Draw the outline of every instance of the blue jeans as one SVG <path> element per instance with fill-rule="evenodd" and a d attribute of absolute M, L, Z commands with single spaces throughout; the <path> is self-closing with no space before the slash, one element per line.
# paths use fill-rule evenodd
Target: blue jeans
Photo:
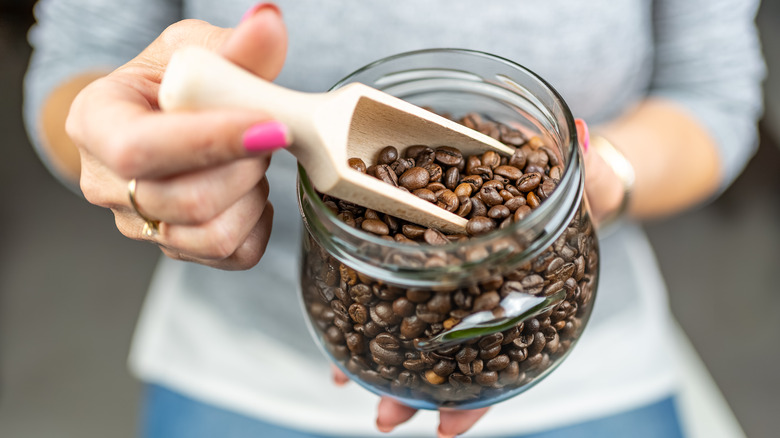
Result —
<path fill-rule="evenodd" d="M 146 438 L 334 438 L 324 435 L 318 435 L 294 430 L 268 423 L 191 399 L 181 394 L 157 385 L 147 385 L 144 406 L 142 412 L 141 437 Z M 677 438 L 683 437 L 674 398 L 670 397 L 653 404 L 595 420 L 543 432 L 511 437 L 516 438 Z M 435 435 L 435 431 L 431 431 L 431 436 Z"/>

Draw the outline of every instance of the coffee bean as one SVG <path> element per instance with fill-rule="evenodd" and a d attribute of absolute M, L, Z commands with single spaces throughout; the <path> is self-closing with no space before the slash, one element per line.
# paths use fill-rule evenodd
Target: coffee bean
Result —
<path fill-rule="evenodd" d="M 500 354 L 489 360 L 485 365 L 488 370 L 493 371 L 498 371 L 502 370 L 508 366 L 510 362 L 509 356 L 505 354 Z"/>
<path fill-rule="evenodd" d="M 446 377 L 453 373 L 456 369 L 456 362 L 451 360 L 441 360 L 433 366 L 433 371 L 438 375 L 442 377 Z"/>
<path fill-rule="evenodd" d="M 362 304 L 357 303 L 353 303 L 348 310 L 349 315 L 353 321 L 359 324 L 363 324 L 367 321 L 369 316 L 367 308 Z"/>
<path fill-rule="evenodd" d="M 486 386 L 490 386 L 494 384 L 498 381 L 498 376 L 497 372 L 493 371 L 484 371 L 476 375 L 475 380 L 479 385 Z"/>
<path fill-rule="evenodd" d="M 398 186 L 399 182 L 399 178 L 395 173 L 387 164 L 376 165 L 375 177 L 386 183 L 393 186 Z"/>
<path fill-rule="evenodd" d="M 422 152 L 429 151 L 433 151 L 430 147 L 423 145 L 412 145 L 405 149 L 404 156 L 406 157 L 416 159 L 417 155 L 418 155 Z"/>
<path fill-rule="evenodd" d="M 500 204 L 499 205 L 495 205 L 488 210 L 488 217 L 495 220 L 503 220 L 511 215 L 509 208 L 504 205 Z"/>
<path fill-rule="evenodd" d="M 362 159 L 358 158 L 349 158 L 348 163 L 349 167 L 362 173 L 366 173 L 367 169 L 365 162 Z"/>
<path fill-rule="evenodd" d="M 430 175 L 427 170 L 422 167 L 412 167 L 397 178 L 400 185 L 410 190 L 414 190 L 423 188 L 427 186 L 429 182 Z"/>
<path fill-rule="evenodd" d="M 481 158 L 481 162 L 483 166 L 487 166 L 491 169 L 495 169 L 500 163 L 500 158 L 499 154 L 494 151 L 486 151 Z M 473 172 L 476 173 L 478 172 Z"/>
<path fill-rule="evenodd" d="M 458 367 L 461 373 L 467 376 L 474 376 L 482 372 L 484 365 L 483 361 L 480 359 L 476 359 L 472 361 L 467 363 L 458 362 Z"/>
<path fill-rule="evenodd" d="M 493 170 L 494 174 L 502 176 L 510 180 L 516 180 L 520 179 L 523 175 L 522 171 L 518 168 L 514 166 L 508 165 L 502 165 L 497 167 Z"/>
<path fill-rule="evenodd" d="M 367 219 L 362 222 L 361 227 L 364 231 L 370 232 L 370 233 L 382 236 L 389 234 L 389 227 L 383 221 L 376 219 Z"/>
<path fill-rule="evenodd" d="M 378 164 L 390 164 L 398 159 L 399 156 L 398 151 L 394 146 L 387 146 L 381 150 L 378 156 L 377 161 Z"/>
<path fill-rule="evenodd" d="M 467 222 L 466 229 L 469 234 L 473 236 L 483 235 L 496 228 L 495 223 L 492 219 L 484 216 L 478 216 L 474 217 Z"/>
<path fill-rule="evenodd" d="M 423 238 L 425 242 L 431 245 L 437 246 L 444 245 L 449 243 L 449 239 L 440 231 L 434 229 L 428 228 L 423 234 Z"/>
<path fill-rule="evenodd" d="M 481 294 L 474 299 L 473 310 L 475 312 L 488 310 L 492 310 L 498 306 L 500 301 L 500 296 L 498 292 L 494 291 L 489 291 Z"/>
<path fill-rule="evenodd" d="M 457 167 L 450 167 L 445 173 L 442 181 L 446 188 L 454 191 L 459 184 L 460 178 L 460 172 Z M 467 196 L 471 195 L 470 194 L 466 195 Z"/>
<path fill-rule="evenodd" d="M 394 172 L 397 176 L 399 176 L 409 169 L 415 166 L 415 161 L 411 158 L 400 158 L 390 164 L 390 167 Z"/>
<path fill-rule="evenodd" d="M 541 174 L 533 172 L 524 174 L 520 177 L 517 183 L 517 188 L 522 192 L 530 192 L 536 189 L 539 185 L 541 181 Z"/>
<path fill-rule="evenodd" d="M 404 296 L 398 298 L 393 302 L 392 307 L 393 311 L 397 314 L 401 316 L 406 317 L 414 315 L 415 309 L 415 305 Z"/>
<path fill-rule="evenodd" d="M 436 204 L 438 200 L 434 192 L 426 188 L 422 188 L 411 191 L 413 194 L 418 197 L 434 204 Z"/>
<path fill-rule="evenodd" d="M 437 193 L 438 206 L 450 212 L 455 212 L 460 208 L 460 203 L 457 195 L 452 191 L 448 189 L 445 189 Z"/>
<path fill-rule="evenodd" d="M 541 201 L 540 200 L 537 195 L 533 192 L 529 192 L 526 197 L 526 201 L 528 206 L 529 206 L 533 209 L 538 207 L 539 206 Z"/>
<path fill-rule="evenodd" d="M 432 370 L 429 370 L 424 373 L 425 380 L 429 383 L 433 385 L 440 385 L 446 382 L 447 381 L 445 377 L 440 376 L 437 374 Z"/>
<path fill-rule="evenodd" d="M 442 146 L 435 149 L 435 160 L 439 163 L 446 166 L 456 166 L 463 161 L 462 153 L 458 149 L 446 146 Z"/>
<path fill-rule="evenodd" d="M 426 322 L 414 315 L 407 317 L 403 318 L 400 328 L 400 333 L 404 338 L 409 339 L 413 339 L 418 337 L 423 334 L 428 326 Z"/>

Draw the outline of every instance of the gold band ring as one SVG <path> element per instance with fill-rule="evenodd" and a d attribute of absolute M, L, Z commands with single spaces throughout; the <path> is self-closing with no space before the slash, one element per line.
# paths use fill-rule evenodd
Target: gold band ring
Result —
<path fill-rule="evenodd" d="M 142 213 L 141 212 L 136 201 L 136 190 L 137 182 L 135 178 L 128 183 L 128 192 L 130 203 L 138 216 L 145 221 L 142 232 L 145 236 L 150 237 L 156 236 L 159 232 L 160 221 L 151 219 Z"/>

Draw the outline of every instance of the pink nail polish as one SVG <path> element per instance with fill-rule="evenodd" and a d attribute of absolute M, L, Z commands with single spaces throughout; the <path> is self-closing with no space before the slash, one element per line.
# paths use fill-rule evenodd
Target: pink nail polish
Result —
<path fill-rule="evenodd" d="M 259 3 L 255 5 L 246 11 L 241 18 L 240 22 L 242 22 L 258 13 L 260 11 L 264 9 L 269 9 L 273 10 L 276 14 L 281 15 L 281 11 L 275 4 L 267 2 L 262 2 L 264 3 Z"/>
<path fill-rule="evenodd" d="M 577 134 L 584 153 L 587 153 L 589 149 L 590 138 L 589 137 L 589 131 L 588 127 L 586 123 L 583 119 L 575 119 L 575 125 L 577 129 Z"/>
<path fill-rule="evenodd" d="M 243 145 L 246 150 L 250 152 L 260 152 L 269 151 L 289 146 L 291 142 L 291 136 L 287 126 L 277 121 L 271 121 L 254 125 L 245 131 L 243 138 Z"/>

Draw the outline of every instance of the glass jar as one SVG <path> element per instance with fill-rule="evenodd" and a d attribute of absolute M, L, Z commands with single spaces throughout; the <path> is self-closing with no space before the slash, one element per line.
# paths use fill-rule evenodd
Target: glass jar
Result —
<path fill-rule="evenodd" d="M 597 241 L 584 194 L 583 168 L 574 121 L 564 101 L 548 83 L 520 65 L 486 53 L 452 49 L 433 49 L 406 53 L 383 59 L 360 69 L 335 85 L 335 89 L 352 82 L 361 82 L 434 111 L 456 117 L 475 112 L 484 118 L 519 129 L 540 139 L 533 148 L 544 147 L 551 165 L 558 164 L 563 170 L 556 177 L 557 187 L 550 193 L 539 193 L 543 201 L 523 219 L 487 234 L 438 246 L 411 245 L 381 238 L 345 224 L 328 208 L 311 184 L 303 169 L 299 169 L 298 201 L 305 226 L 300 275 L 302 300 L 311 330 L 324 352 L 354 381 L 377 394 L 390 396 L 418 410 L 448 407 L 471 409 L 489 405 L 519 394 L 544 378 L 563 361 L 582 333 L 590 315 L 597 286 L 599 260 Z"/>

